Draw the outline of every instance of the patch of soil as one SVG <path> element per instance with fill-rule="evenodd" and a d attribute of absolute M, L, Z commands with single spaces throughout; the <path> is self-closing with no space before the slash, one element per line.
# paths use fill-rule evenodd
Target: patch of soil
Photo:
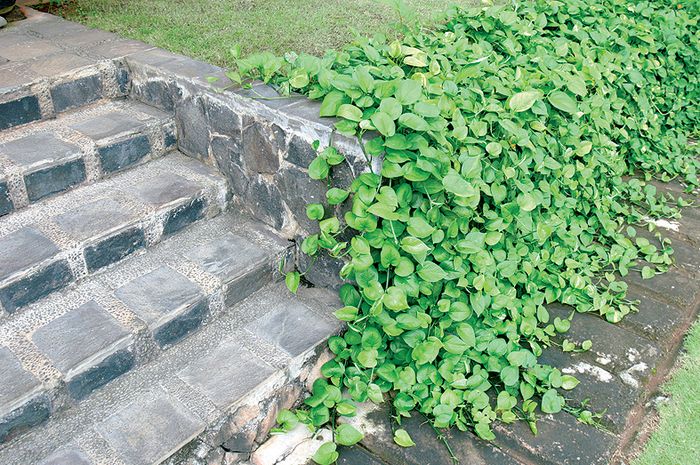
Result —
<path fill-rule="evenodd" d="M 25 0 L 23 3 L 27 6 L 29 6 L 37 10 L 63 17 L 74 16 L 77 14 L 77 7 L 76 2 L 69 0 L 52 1 L 50 0 Z"/>

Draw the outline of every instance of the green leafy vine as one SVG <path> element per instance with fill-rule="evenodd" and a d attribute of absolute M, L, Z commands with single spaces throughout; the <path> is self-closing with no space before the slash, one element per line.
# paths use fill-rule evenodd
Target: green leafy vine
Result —
<path fill-rule="evenodd" d="M 323 148 L 308 168 L 309 177 L 328 184 L 325 204 L 308 205 L 307 216 L 319 223 L 319 233 L 306 237 L 300 249 L 309 256 L 325 253 L 343 259 L 340 319 L 348 323 L 346 334 L 328 340 L 334 359 L 325 364 L 304 409 L 280 414 L 280 428 L 285 431 L 300 421 L 315 428 L 332 424 L 336 441 L 324 445 L 313 459 L 321 465 L 333 463 L 338 456 L 335 444 L 350 445 L 361 440 L 362 434 L 347 424 L 335 427 L 338 417 L 355 415 L 355 402 L 391 402 L 397 423 L 415 409 L 427 415 L 435 427 L 471 430 L 484 439 L 493 439 L 492 422 L 528 421 L 535 432 L 537 412 L 556 413 L 564 409 L 592 425 L 597 417 L 587 409 L 568 406 L 562 392 L 576 387 L 578 380 L 538 361 L 543 349 L 568 330 L 571 318 L 551 318 L 545 305 L 556 302 L 618 322 L 636 306 L 625 298 L 628 285 L 619 278 L 636 271 L 647 279 L 670 268 L 672 251 L 666 240 L 650 240 L 637 234 L 642 229 L 653 231 L 652 219 L 678 217 L 683 200 L 659 194 L 650 180 L 679 180 L 690 187 L 697 186 L 698 150 L 688 143 L 700 123 L 698 3 L 692 1 L 538 0 L 476 8 L 450 8 L 442 22 L 429 30 L 404 27 L 402 39 L 359 38 L 340 52 L 329 52 L 323 57 L 261 54 L 238 59 L 229 77 L 238 82 L 255 77 L 321 101 L 320 116 L 337 116 L 336 131 L 347 136 L 357 136 L 369 160 L 381 159 L 381 172 L 362 172 L 347 190 L 333 185 L 333 169 L 346 160 L 334 147 Z M 589 350 L 590 341 L 579 347 L 566 340 L 560 343 L 565 352 Z M 405 430 L 397 429 L 394 440 L 404 447 L 413 443 Z M 298 270 L 287 275 L 287 285 L 295 291 L 302 275 Z"/>

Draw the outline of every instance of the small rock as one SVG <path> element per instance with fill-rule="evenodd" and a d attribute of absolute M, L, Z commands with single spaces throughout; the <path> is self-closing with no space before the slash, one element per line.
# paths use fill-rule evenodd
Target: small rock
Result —
<path fill-rule="evenodd" d="M 1 28 L 7 25 L 7 21 L 1 16 L 0 17 L 0 28 Z"/>

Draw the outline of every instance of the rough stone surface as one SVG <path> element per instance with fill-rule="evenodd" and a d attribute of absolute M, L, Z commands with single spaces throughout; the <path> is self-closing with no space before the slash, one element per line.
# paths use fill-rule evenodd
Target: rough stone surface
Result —
<path fill-rule="evenodd" d="M 73 159 L 81 153 L 80 149 L 77 145 L 62 140 L 56 137 L 56 135 L 48 132 L 39 132 L 0 145 L 0 152 L 17 164 L 25 169 L 30 168 L 36 165 L 55 164 L 59 164 L 67 160 Z"/>
<path fill-rule="evenodd" d="M 279 160 L 280 148 L 284 141 L 284 136 L 280 128 L 276 126 L 268 127 L 257 122 L 255 122 L 242 130 L 243 155 L 245 168 L 251 173 L 260 173 L 273 174 L 279 169 Z"/>
<path fill-rule="evenodd" d="M 188 155 L 203 161 L 208 158 L 209 130 L 203 102 L 199 99 L 187 99 L 178 106 L 176 113 L 176 119 L 178 130 L 178 135 L 179 149 Z"/>
<path fill-rule="evenodd" d="M 267 258 L 263 250 L 249 241 L 230 232 L 221 235 L 219 239 L 205 243 L 195 249 L 187 258 L 197 263 L 206 271 L 225 280 L 229 280 L 239 276 L 246 270 L 251 268 Z"/>
<path fill-rule="evenodd" d="M 0 301 L 7 312 L 12 313 L 16 311 L 20 308 L 36 301 L 46 296 L 55 291 L 63 288 L 74 280 L 74 275 L 67 261 L 63 260 L 59 260 L 44 267 L 30 275 L 12 282 L 4 287 L 0 288 Z"/>
<path fill-rule="evenodd" d="M 275 369 L 251 352 L 232 341 L 219 345 L 211 354 L 200 361 L 195 365 L 190 366 L 179 372 L 179 377 L 188 384 L 202 391 L 221 408 L 227 408 L 271 375 Z"/>
<path fill-rule="evenodd" d="M 77 207 L 53 218 L 53 222 L 57 224 L 63 231 L 70 235 L 74 240 L 84 240 L 100 236 L 106 231 L 113 230 L 125 225 L 136 219 L 136 215 L 125 206 L 114 200 L 110 199 L 101 199 Z"/>
<path fill-rule="evenodd" d="M 30 400 L 18 408 L 6 415 L 0 418 L 0 443 L 20 434 L 25 431 L 46 421 L 50 414 L 50 402 L 47 396 L 41 395 Z"/>
<path fill-rule="evenodd" d="M 74 449 L 68 449 L 59 451 L 46 459 L 39 465 L 92 465 L 92 463 L 85 455 L 82 451 Z"/>
<path fill-rule="evenodd" d="M 310 144 L 303 139 L 296 135 L 294 135 L 290 140 L 285 157 L 286 160 L 302 168 L 308 168 L 309 164 L 316 158 L 317 153 Z"/>
<path fill-rule="evenodd" d="M 96 141 L 139 130 L 142 127 L 142 123 L 125 113 L 120 111 L 112 111 L 103 115 L 99 115 L 71 125 L 72 128 Z"/>
<path fill-rule="evenodd" d="M 117 412 L 95 427 L 99 433 L 121 456 L 129 465 L 150 465 L 154 463 L 159 463 L 195 437 L 204 427 L 204 423 L 187 410 L 183 404 L 159 389 L 149 398 L 138 400 Z"/>
<path fill-rule="evenodd" d="M 177 232 L 196 221 L 202 218 L 206 210 L 206 199 L 202 198 L 196 198 L 184 205 L 178 207 L 168 213 L 164 221 L 163 234 L 165 235 L 169 235 Z"/>

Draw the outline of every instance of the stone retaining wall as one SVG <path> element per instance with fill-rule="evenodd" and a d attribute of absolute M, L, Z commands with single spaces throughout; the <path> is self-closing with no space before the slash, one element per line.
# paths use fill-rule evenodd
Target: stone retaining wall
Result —
<path fill-rule="evenodd" d="M 334 132 L 334 118 L 319 118 L 319 104 L 300 96 L 285 98 L 263 83 L 256 83 L 252 88 L 221 92 L 216 89 L 229 84 L 221 68 L 159 50 L 154 50 L 125 59 L 130 73 L 130 96 L 148 104 L 174 113 L 177 124 L 179 151 L 214 166 L 229 180 L 233 204 L 274 229 L 285 238 L 299 242 L 303 237 L 317 231 L 317 224 L 306 217 L 306 206 L 311 203 L 325 203 L 325 185 L 308 177 L 307 168 L 316 155 L 311 143 L 318 140 L 321 148 L 333 145 L 346 155 L 347 162 L 334 168 L 334 185 L 348 187 L 356 175 L 367 169 L 367 161 L 358 142 Z M 339 285 L 338 264 L 328 259 L 316 262 L 305 277 L 315 284 L 334 288 Z M 220 78 L 214 85 L 207 82 L 208 75 Z M 307 270 L 307 263 L 300 263 L 300 269 Z"/>

